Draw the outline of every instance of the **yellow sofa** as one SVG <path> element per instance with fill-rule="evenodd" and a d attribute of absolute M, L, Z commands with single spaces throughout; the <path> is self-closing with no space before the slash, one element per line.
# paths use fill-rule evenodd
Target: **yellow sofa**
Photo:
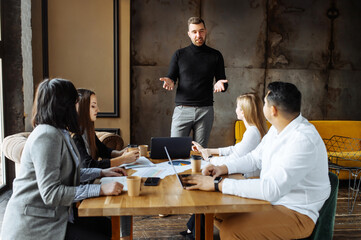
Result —
<path fill-rule="evenodd" d="M 354 138 L 358 141 L 358 149 L 352 149 L 352 151 L 344 152 L 336 151 L 333 149 L 328 148 L 328 154 L 332 162 L 338 161 L 336 163 L 343 166 L 352 167 L 361 167 L 361 161 L 355 161 L 360 158 L 361 150 L 361 141 L 360 143 L 361 135 L 361 121 L 330 120 L 314 120 L 310 121 L 315 127 L 319 133 L 322 138 L 327 142 L 326 138 L 329 139 L 334 135 L 347 137 Z M 236 121 L 235 126 L 235 139 L 236 143 L 240 142 L 246 129 L 242 121 Z M 339 179 L 349 179 L 348 171 L 341 171 L 339 175 Z M 340 160 L 340 157 L 344 156 L 348 156 L 347 158 L 352 160 Z M 268 122 L 268 128 L 270 125 Z"/>

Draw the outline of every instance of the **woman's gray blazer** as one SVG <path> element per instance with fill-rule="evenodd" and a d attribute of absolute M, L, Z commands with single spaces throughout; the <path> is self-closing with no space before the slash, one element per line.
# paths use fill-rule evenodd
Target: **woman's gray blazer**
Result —
<path fill-rule="evenodd" d="M 73 202 L 79 180 L 79 168 L 77 167 L 75 154 L 79 155 L 72 140 L 69 143 L 73 145 L 74 151 L 72 149 L 61 130 L 48 125 L 39 125 L 33 131 L 27 140 L 22 154 L 20 172 L 19 176 L 14 180 L 13 187 L 13 194 L 9 201 L 5 212 L 1 234 L 1 240 L 34 239 L 34 240 L 47 239 L 64 239 L 67 225 L 69 209 Z"/>

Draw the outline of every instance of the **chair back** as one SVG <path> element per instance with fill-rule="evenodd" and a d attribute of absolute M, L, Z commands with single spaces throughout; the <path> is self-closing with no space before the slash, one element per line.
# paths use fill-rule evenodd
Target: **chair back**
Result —
<path fill-rule="evenodd" d="M 319 217 L 317 221 L 314 229 L 310 237 L 304 239 L 311 240 L 329 240 L 333 238 L 333 233 L 335 218 L 337 202 L 337 198 L 339 182 L 338 177 L 333 173 L 329 171 L 329 175 L 331 187 L 331 192 L 329 198 L 325 202 L 319 213 Z"/>

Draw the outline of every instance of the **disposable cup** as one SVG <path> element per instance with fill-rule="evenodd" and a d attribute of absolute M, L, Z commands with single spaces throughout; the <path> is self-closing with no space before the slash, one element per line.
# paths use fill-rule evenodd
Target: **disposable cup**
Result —
<path fill-rule="evenodd" d="M 127 152 L 136 151 L 140 150 L 138 149 L 138 145 L 134 144 L 129 144 L 127 148 Z"/>
<path fill-rule="evenodd" d="M 192 171 L 193 173 L 197 173 L 201 171 L 201 158 L 202 160 L 201 156 L 196 155 L 192 155 L 191 158 L 191 163 Z"/>
<path fill-rule="evenodd" d="M 141 181 L 141 177 L 137 176 L 128 176 L 126 182 L 127 180 L 128 195 L 131 196 L 139 196 L 140 192 Z"/>
<path fill-rule="evenodd" d="M 140 156 L 142 156 L 147 157 L 148 147 L 148 145 L 139 145 Z"/>

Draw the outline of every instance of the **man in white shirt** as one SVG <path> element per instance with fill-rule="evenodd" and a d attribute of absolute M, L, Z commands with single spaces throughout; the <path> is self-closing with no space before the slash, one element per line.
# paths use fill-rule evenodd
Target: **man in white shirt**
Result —
<path fill-rule="evenodd" d="M 256 212 L 227 214 L 219 214 L 215 216 L 220 223 L 220 233 L 221 239 L 296 239 L 308 237 L 312 232 L 319 215 L 319 211 L 330 194 L 330 184 L 328 175 L 327 152 L 324 144 L 315 127 L 311 124 L 300 114 L 301 102 L 301 94 L 294 84 L 282 82 L 269 83 L 263 111 L 266 119 L 273 125 L 254 151 L 241 158 L 220 166 L 208 165 L 203 171 L 203 175 L 189 177 L 187 181 L 195 185 L 186 189 L 197 189 L 209 191 L 219 190 L 224 194 L 230 194 L 243 197 L 267 200 L 273 205 L 272 210 Z M 261 169 L 260 178 L 240 180 L 232 179 L 219 179 L 219 176 L 227 174 L 251 172 L 258 168 Z"/>

